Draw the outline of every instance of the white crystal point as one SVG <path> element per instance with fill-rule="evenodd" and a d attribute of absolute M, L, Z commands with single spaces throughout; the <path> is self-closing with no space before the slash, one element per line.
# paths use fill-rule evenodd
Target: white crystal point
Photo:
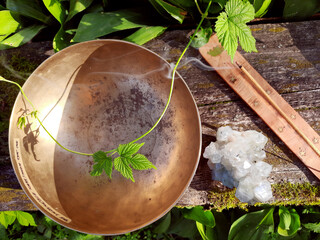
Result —
<path fill-rule="evenodd" d="M 204 154 L 203 152 L 203 157 L 208 159 L 213 163 L 220 163 L 221 161 L 221 155 L 218 150 L 217 145 L 215 142 L 211 142 L 205 149 Z"/>
<path fill-rule="evenodd" d="M 218 142 L 227 142 L 232 140 L 233 138 L 234 132 L 230 126 L 226 126 L 224 127 L 220 127 L 217 131 L 217 137 L 216 137 Z"/>
<path fill-rule="evenodd" d="M 271 199 L 273 195 L 272 196 L 272 191 L 271 184 L 266 180 L 262 180 L 254 189 L 254 194 L 255 200 L 259 201 L 260 202 L 265 202 Z"/>
<path fill-rule="evenodd" d="M 236 190 L 235 196 L 242 202 L 251 202 L 254 198 L 254 184 L 252 181 L 251 177 L 247 177 L 240 181 L 238 186 Z"/>
<path fill-rule="evenodd" d="M 251 170 L 252 174 L 261 176 L 262 177 L 267 178 L 270 174 L 272 170 L 272 165 L 269 164 L 265 162 L 261 161 L 257 162 L 253 165 Z"/>

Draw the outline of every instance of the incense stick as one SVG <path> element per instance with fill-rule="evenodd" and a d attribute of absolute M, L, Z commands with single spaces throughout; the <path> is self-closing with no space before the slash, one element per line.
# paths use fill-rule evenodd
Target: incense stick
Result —
<path fill-rule="evenodd" d="M 295 124 L 282 110 L 274 101 L 265 91 L 260 85 L 251 75 L 244 67 L 236 62 L 236 63 L 242 72 L 250 79 L 254 86 L 258 89 L 265 99 L 269 100 L 268 101 L 280 114 L 290 125 L 308 144 L 320 157 L 320 152 L 319 150 L 313 143 Z"/>

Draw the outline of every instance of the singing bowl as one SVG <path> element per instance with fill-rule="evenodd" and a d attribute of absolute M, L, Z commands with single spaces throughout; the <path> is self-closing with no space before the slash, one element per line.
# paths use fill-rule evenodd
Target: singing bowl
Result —
<path fill-rule="evenodd" d="M 133 170 L 134 182 L 125 178 L 119 172 L 114 171 L 110 180 L 106 174 L 94 177 L 90 175 L 93 163 L 92 157 L 79 155 L 66 151 L 56 144 L 34 118 L 28 114 L 26 125 L 22 130 L 17 127 L 18 118 L 33 111 L 30 105 L 19 93 L 14 106 L 10 122 L 9 141 L 11 160 L 18 179 L 25 192 L 38 209 L 55 221 L 64 226 L 81 232 L 106 235 L 120 234 L 141 228 L 157 220 L 173 207 L 190 183 L 197 168 L 201 149 L 201 128 L 199 114 L 194 100 L 186 84 L 179 74 L 176 75 L 172 99 L 167 112 L 157 127 L 148 135 L 139 142 L 146 142 L 140 150 L 158 169 L 139 171 Z M 171 69 L 169 64 L 159 56 L 143 47 L 119 40 L 96 40 L 73 45 L 55 54 L 40 65 L 25 82 L 23 88 L 27 96 L 37 109 L 39 118 L 50 133 L 64 146 L 75 151 L 91 153 L 101 150 L 106 151 L 116 148 L 120 144 L 128 143 L 149 130 L 157 120 L 164 108 L 169 95 L 171 80 Z"/>

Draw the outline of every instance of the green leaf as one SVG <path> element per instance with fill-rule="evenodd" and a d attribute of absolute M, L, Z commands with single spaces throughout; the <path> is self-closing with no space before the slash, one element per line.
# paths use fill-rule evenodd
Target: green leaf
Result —
<path fill-rule="evenodd" d="M 270 5 L 272 1 L 273 0 L 255 0 L 253 5 L 255 9 L 255 17 L 261 17 L 266 14 Z"/>
<path fill-rule="evenodd" d="M 218 240 L 215 236 L 214 233 L 213 228 L 208 227 L 203 224 L 200 224 L 202 223 L 196 221 L 196 225 L 199 232 L 203 240 L 213 240 L 217 239 Z"/>
<path fill-rule="evenodd" d="M 4 24 L 0 24 L 0 42 L 8 36 L 13 33 L 20 28 L 20 23 L 14 19 L 12 12 L 8 10 L 2 10 L 4 11 L 0 11 L 0 23 L 6 23 Z"/>
<path fill-rule="evenodd" d="M 68 32 L 64 30 L 63 26 L 61 26 L 59 30 L 56 34 L 53 40 L 53 48 L 55 52 L 57 52 L 71 45 L 70 40 L 71 42 L 72 36 L 72 35 L 68 33 Z"/>
<path fill-rule="evenodd" d="M 18 222 L 23 226 L 36 226 L 36 224 L 32 215 L 29 213 L 21 211 L 15 211 L 17 218 Z"/>
<path fill-rule="evenodd" d="M 70 0 L 70 4 L 69 13 L 66 22 L 73 18 L 73 16 L 74 16 L 80 12 L 81 12 L 91 5 L 91 3 L 94 1 L 92 0 Z"/>
<path fill-rule="evenodd" d="M 16 219 L 16 215 L 14 211 L 2 211 L 4 212 L 0 212 L 0 223 L 7 229 L 8 226 L 12 224 L 15 220 Z"/>
<path fill-rule="evenodd" d="M 48 10 L 60 23 L 61 24 L 63 23 L 66 17 L 66 11 L 59 0 L 42 0 L 44 4 Z"/>
<path fill-rule="evenodd" d="M 28 42 L 29 41 L 41 31 L 45 26 L 43 25 L 35 25 L 25 28 L 11 36 L 0 42 L 0 50 L 2 50 L 10 48 L 18 47 Z"/>
<path fill-rule="evenodd" d="M 3 240 L 9 240 L 6 230 L 6 228 L 2 225 L 0 223 L 0 239 Z"/>
<path fill-rule="evenodd" d="M 300 217 L 296 211 L 294 210 L 296 209 L 289 209 L 283 206 L 280 206 L 279 209 L 279 213 L 280 221 L 278 227 L 278 233 L 283 236 L 288 237 L 288 236 L 292 236 L 297 233 L 297 231 L 301 228 Z"/>
<path fill-rule="evenodd" d="M 18 13 L 24 16 L 30 17 L 40 21 L 46 24 L 49 24 L 50 22 L 50 17 L 45 14 L 42 10 L 38 2 L 38 1 L 13 0 L 7 0 L 6 4 L 7 3 L 6 7 L 10 10 Z"/>
<path fill-rule="evenodd" d="M 0 10 L 5 10 L 7 9 L 0 4 Z"/>
<path fill-rule="evenodd" d="M 298 0 L 285 0 L 285 4 L 283 12 L 283 17 L 289 19 L 295 19 L 295 20 L 299 19 L 303 19 L 312 15 L 320 11 L 320 1 L 318 0 L 310 0 L 306 1 Z"/>
<path fill-rule="evenodd" d="M 112 177 L 113 162 L 111 157 L 108 157 L 105 152 L 102 151 L 98 151 L 93 154 L 93 158 L 94 162 L 93 169 L 90 173 L 91 176 L 100 176 L 104 170 L 108 177 L 111 179 Z"/>
<path fill-rule="evenodd" d="M 132 169 L 129 165 L 125 158 L 119 157 L 117 157 L 114 161 L 114 165 L 115 169 L 121 173 L 124 177 L 133 181 L 134 183 L 135 181 L 133 177 Z"/>
<path fill-rule="evenodd" d="M 195 1 L 193 0 L 169 0 L 169 2 L 176 6 L 177 6 L 184 9 L 188 8 L 192 8 L 195 7 Z"/>
<path fill-rule="evenodd" d="M 252 212 L 244 215 L 235 221 L 231 226 L 229 233 L 228 240 L 239 240 L 246 239 L 255 240 L 268 239 L 269 235 L 274 232 L 274 227 L 273 214 L 274 208 L 270 208 L 255 212 Z"/>
<path fill-rule="evenodd" d="M 76 42 L 80 42 L 94 39 L 117 31 L 136 28 L 145 26 L 140 23 L 141 19 L 141 14 L 138 13 L 131 10 L 125 10 L 121 10 L 112 12 L 100 13 L 90 13 L 83 16 L 80 22 L 75 36 L 72 41 Z"/>
<path fill-rule="evenodd" d="M 197 206 L 190 209 L 186 208 L 182 209 L 183 216 L 188 219 L 196 221 L 206 226 L 213 228 L 215 225 L 215 220 L 212 212 L 210 211 L 205 211 L 202 206 Z"/>
<path fill-rule="evenodd" d="M 303 224 L 303 226 L 307 229 L 312 231 L 316 233 L 320 233 L 320 222 L 318 223 L 311 223 Z"/>
<path fill-rule="evenodd" d="M 199 48 L 204 45 L 208 42 L 211 36 L 213 31 L 211 27 L 212 26 L 208 26 L 210 27 L 204 28 L 201 27 L 199 31 L 196 33 L 195 37 L 192 42 L 191 45 L 191 46 L 195 48 Z"/>
<path fill-rule="evenodd" d="M 150 168 L 156 169 L 156 168 L 144 155 L 140 154 L 136 154 L 130 159 L 128 159 L 129 162 L 132 167 L 137 170 L 143 170 L 152 169 Z"/>
<path fill-rule="evenodd" d="M 141 144 L 135 143 L 130 143 L 126 144 L 120 144 L 118 148 L 117 149 L 118 154 L 122 157 L 132 158 L 131 157 L 132 155 L 139 151 L 139 149 L 145 144 L 143 143 L 139 143 Z"/>
<path fill-rule="evenodd" d="M 142 45 L 147 42 L 155 38 L 164 32 L 167 28 L 168 27 L 156 26 L 146 26 L 141 28 L 134 33 L 124 39 L 124 40 L 135 43 L 139 45 Z"/>
<path fill-rule="evenodd" d="M 249 52 L 253 51 L 257 51 L 255 45 L 255 40 L 251 33 L 250 28 L 245 24 L 254 18 L 255 11 L 252 5 L 248 2 L 243 2 L 240 0 L 229 0 L 226 4 L 225 8 L 225 12 L 220 13 L 216 22 L 215 29 L 219 40 L 222 45 L 231 57 L 232 62 L 237 49 L 238 43 L 238 39 L 241 46 L 245 51 Z"/>
<path fill-rule="evenodd" d="M 185 17 L 186 13 L 183 9 L 177 7 L 162 0 L 155 0 L 157 4 L 158 4 L 168 13 L 175 19 L 181 23 L 182 23 Z"/>
<path fill-rule="evenodd" d="M 159 219 L 160 223 L 153 229 L 153 232 L 160 234 L 162 233 L 166 233 L 168 230 L 170 226 L 171 222 L 171 212 L 168 212 L 160 221 Z"/>
<path fill-rule="evenodd" d="M 195 222 L 191 220 L 184 218 L 179 209 L 175 208 L 174 207 L 171 211 L 172 220 L 171 218 L 171 224 L 167 232 L 167 234 L 175 234 L 181 237 L 191 239 L 197 239 L 194 237 L 198 235 L 198 231 Z"/>

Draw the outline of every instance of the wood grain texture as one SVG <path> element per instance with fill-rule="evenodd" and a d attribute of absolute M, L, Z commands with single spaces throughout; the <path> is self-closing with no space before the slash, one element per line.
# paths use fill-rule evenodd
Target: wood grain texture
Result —
<path fill-rule="evenodd" d="M 320 20 L 312 21 L 287 23 L 251 25 L 252 32 L 257 41 L 258 53 L 241 53 L 247 60 L 267 81 L 306 121 L 319 134 L 320 128 Z M 294 183 L 310 183 L 314 185 L 319 185 L 319 181 L 310 171 L 283 143 L 256 114 L 214 71 L 205 71 L 197 66 L 194 61 L 188 62 L 195 59 L 205 63 L 197 49 L 189 49 L 183 61 L 178 70 L 188 85 L 197 103 L 201 117 L 202 125 L 203 141 L 202 145 L 203 150 L 211 141 L 215 141 L 217 127 L 228 125 L 237 130 L 256 130 L 262 132 L 269 140 L 265 148 L 267 157 L 265 161 L 273 165 L 273 170 L 269 179 L 273 184 L 289 182 Z M 207 159 L 201 158 L 198 169 L 190 186 L 177 204 L 182 206 L 189 205 L 200 205 L 211 204 L 209 194 L 213 190 L 220 186 L 217 182 L 211 180 L 211 172 L 207 165 Z M 166 32 L 161 36 L 145 45 L 149 49 L 157 53 L 169 62 L 175 63 L 187 43 L 191 30 L 175 30 Z M 2 151 L 0 158 L 0 210 L 17 209 L 28 210 L 35 209 L 30 205 L 21 203 L 24 198 L 20 193 L 15 195 L 16 202 L 15 206 L 4 197 L 12 190 L 18 190 L 18 184 L 8 159 L 8 153 Z M 8 180 L 3 180 L 3 169 L 6 169 L 5 175 Z M 38 56 L 43 59 L 44 51 Z M 3 53 L 10 55 L 12 50 Z M 280 198 L 273 201 L 286 201 Z M 23 53 L 24 46 L 18 50 Z M 3 135 L 1 146 L 6 137 Z M 33 57 L 37 53 L 35 49 Z"/>

